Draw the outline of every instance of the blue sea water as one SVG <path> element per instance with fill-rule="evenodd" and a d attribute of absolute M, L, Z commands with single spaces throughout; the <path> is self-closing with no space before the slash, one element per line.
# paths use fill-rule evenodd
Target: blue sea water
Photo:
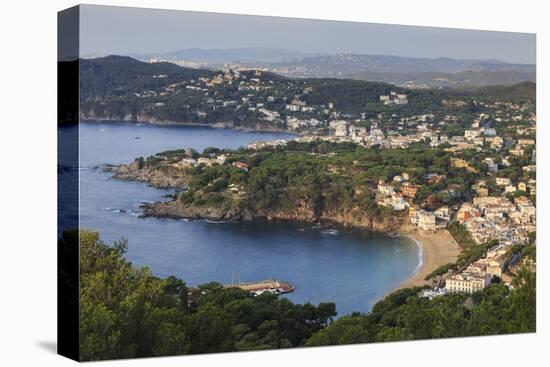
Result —
<path fill-rule="evenodd" d="M 226 283 L 274 278 L 289 281 L 297 290 L 284 296 L 298 303 L 310 302 L 315 304 L 327 301 L 335 302 L 339 316 L 355 311 L 366 312 L 384 295 L 412 275 L 419 263 L 419 248 L 411 239 L 399 237 L 392 238 L 376 233 L 332 227 L 318 227 L 314 225 L 298 223 L 254 223 L 236 224 L 151 218 L 139 218 L 141 202 L 162 200 L 171 190 L 154 189 L 143 183 L 120 181 L 111 178 L 111 174 L 101 171 L 99 165 L 126 163 L 139 156 L 146 156 L 166 150 L 191 147 L 200 151 L 209 146 L 236 148 L 254 141 L 293 137 L 283 133 L 260 133 L 197 127 L 163 127 L 123 123 L 80 123 L 80 227 L 99 230 L 103 239 L 108 242 L 123 238 L 128 238 L 129 248 L 126 257 L 136 265 L 148 266 L 156 276 L 176 275 L 190 285 L 197 285 L 212 281 Z M 59 135 L 60 139 L 71 135 L 73 127 L 60 128 Z"/>

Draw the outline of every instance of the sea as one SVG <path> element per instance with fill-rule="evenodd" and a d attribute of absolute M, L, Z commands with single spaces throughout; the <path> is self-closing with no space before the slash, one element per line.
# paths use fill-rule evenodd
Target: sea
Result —
<path fill-rule="evenodd" d="M 137 266 L 147 266 L 155 276 L 163 277 L 174 275 L 192 287 L 214 281 L 226 284 L 273 279 L 285 280 L 295 286 L 295 291 L 281 296 L 297 303 L 335 302 L 339 317 L 354 312 L 367 312 L 385 295 L 413 275 L 422 260 L 421 251 L 417 243 L 407 237 L 390 237 L 383 234 L 314 223 L 225 223 L 152 218 L 140 218 L 142 203 L 164 200 L 174 190 L 163 190 L 150 187 L 145 183 L 116 180 L 101 168 L 107 164 L 128 163 L 141 156 L 145 157 L 165 150 L 191 148 L 201 151 L 206 147 L 237 148 L 256 141 L 294 138 L 292 134 L 255 132 L 204 127 L 160 126 L 120 122 L 84 122 L 76 126 L 61 127 L 58 131 L 60 143 L 75 136 L 75 129 L 79 129 L 80 227 L 99 231 L 102 239 L 108 243 L 124 238 L 128 240 L 127 259 Z"/>

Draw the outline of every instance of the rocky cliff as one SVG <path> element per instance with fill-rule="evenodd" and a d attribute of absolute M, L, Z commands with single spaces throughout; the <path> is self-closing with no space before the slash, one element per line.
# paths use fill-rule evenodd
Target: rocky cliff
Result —
<path fill-rule="evenodd" d="M 184 121 L 176 121 L 159 119 L 146 113 L 124 113 L 119 115 L 103 114 L 99 114 L 91 110 L 81 111 L 79 120 L 91 122 L 97 121 L 106 122 L 117 122 L 140 123 L 162 126 L 192 126 L 207 127 L 223 129 L 234 129 L 243 131 L 264 132 L 277 132 L 290 133 L 300 135 L 308 134 L 309 130 L 297 132 L 268 122 L 263 120 L 250 125 L 243 126 L 237 125 L 232 121 L 203 122 L 205 123 Z"/>
<path fill-rule="evenodd" d="M 146 182 L 153 187 L 165 189 L 170 188 L 181 189 L 187 187 L 190 177 L 183 170 L 172 167 L 165 166 L 160 169 L 147 167 L 142 167 L 138 159 L 132 163 L 127 165 L 121 165 L 112 169 L 115 173 L 113 177 L 117 179 L 132 181 Z"/>
<path fill-rule="evenodd" d="M 236 200 L 230 205 L 213 206 L 189 204 L 175 199 L 170 201 L 145 204 L 143 216 L 180 219 L 223 221 L 237 222 L 259 220 L 273 221 L 328 222 L 350 227 L 362 228 L 368 230 L 380 232 L 393 232 L 399 230 L 405 221 L 403 216 L 396 214 L 372 215 L 357 207 L 353 208 L 340 207 L 332 208 L 320 208 L 309 201 L 305 199 L 292 203 L 268 209 L 256 209 L 246 203 L 246 200 Z M 125 180 L 145 182 L 154 187 L 163 188 L 185 189 L 191 178 L 184 170 L 167 165 L 152 168 L 146 166 L 139 160 L 135 160 L 132 164 L 118 166 L 114 168 L 115 178 Z"/>
<path fill-rule="evenodd" d="M 400 229 L 404 222 L 404 217 L 399 215 L 385 216 L 371 216 L 358 209 L 347 210 L 343 208 L 337 211 L 317 213 L 306 205 L 298 204 L 290 209 L 255 210 L 237 205 L 225 208 L 221 207 L 199 206 L 181 203 L 177 200 L 152 203 L 144 206 L 144 216 L 196 220 L 203 219 L 215 221 L 224 221 L 237 222 L 258 220 L 275 221 L 328 222 L 349 227 L 361 228 L 372 231 L 383 232 L 394 232 Z"/>

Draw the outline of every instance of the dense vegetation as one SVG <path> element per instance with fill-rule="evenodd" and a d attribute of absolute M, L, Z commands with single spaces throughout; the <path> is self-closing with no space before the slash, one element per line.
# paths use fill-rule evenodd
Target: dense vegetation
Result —
<path fill-rule="evenodd" d="M 527 332 L 535 332 L 535 274 L 522 269 L 515 279 L 513 292 L 499 283 L 471 296 L 460 294 L 442 296 L 431 300 L 418 296 L 419 289 L 405 289 L 396 292 L 376 304 L 370 313 L 348 315 L 334 321 L 335 305 L 330 303 L 295 305 L 286 299 L 267 294 L 255 297 L 237 288 L 224 288 L 215 282 L 191 289 L 182 281 L 173 277 L 162 279 L 153 276 L 148 268 L 137 268 L 123 258 L 128 243 L 120 241 L 108 246 L 99 239 L 98 233 L 84 230 L 80 232 L 80 351 L 82 360 L 107 359 L 250 350 L 433 338 Z M 74 242 L 61 239 L 60 246 L 78 246 Z M 66 238 L 77 238 L 73 235 Z"/>
<path fill-rule="evenodd" d="M 206 86 L 197 82 L 198 77 L 209 78 L 220 73 L 212 70 L 186 68 L 168 63 L 146 63 L 127 57 L 109 56 L 104 58 L 81 60 L 80 70 L 81 90 L 81 112 L 90 118 L 138 120 L 138 116 L 147 120 L 210 124 L 221 122 L 254 128 L 259 124 L 266 128 L 284 128 L 286 116 L 292 116 L 305 119 L 314 118 L 322 120 L 339 118 L 364 119 L 377 117 L 381 112 L 388 121 L 417 114 L 433 114 L 438 119 L 451 115 L 457 116 L 460 124 L 469 123 L 475 114 L 483 111 L 473 105 L 473 100 L 485 100 L 534 101 L 535 84 L 530 81 L 511 86 L 494 86 L 471 90 L 429 90 L 401 88 L 387 83 L 346 79 L 323 78 L 293 79 L 267 72 L 257 75 L 252 71 L 241 72 L 247 83 L 252 79 L 259 80 L 260 89 L 239 89 L 240 81 Z M 391 92 L 404 93 L 409 100 L 409 104 L 388 106 L 381 103 L 379 97 Z M 284 107 L 297 96 L 314 109 L 312 111 L 291 113 Z M 260 106 L 280 114 L 280 119 L 268 121 L 259 110 Z M 459 108 L 443 104 L 443 99 L 464 99 L 467 104 Z M 334 106 L 329 112 L 325 109 L 330 105 Z M 223 105 L 228 101 L 230 106 Z"/>
<path fill-rule="evenodd" d="M 482 87 L 471 93 L 479 96 L 495 98 L 505 100 L 510 100 L 514 99 L 519 100 L 529 100 L 536 103 L 536 83 L 531 81 L 526 81 L 513 85 L 507 86 L 497 85 Z"/>
<path fill-rule="evenodd" d="M 224 288 L 218 283 L 205 284 L 195 289 L 189 288 L 180 280 L 173 277 L 162 279 L 153 276 L 148 268 L 136 268 L 122 257 L 128 247 L 125 241 L 116 242 L 113 246 L 108 246 L 99 239 L 98 232 L 80 231 L 80 351 L 82 360 L 109 359 L 154 356 L 282 348 L 302 346 L 313 333 L 326 325 L 335 314 L 335 305 L 330 303 L 295 305 L 286 299 L 270 294 L 253 297 L 249 293 L 236 288 Z M 64 241 L 65 247 L 78 245 Z"/>
<path fill-rule="evenodd" d="M 346 113 L 360 113 L 365 112 L 367 116 L 374 116 L 380 112 L 393 112 L 413 114 L 430 113 L 441 108 L 440 100 L 445 95 L 437 91 L 417 90 L 411 90 L 385 83 L 379 82 L 373 82 L 345 79 L 335 79 L 325 78 L 323 79 L 307 79 L 303 81 L 304 85 L 312 88 L 312 92 L 304 95 L 303 99 L 310 104 L 318 105 L 325 104 L 329 101 L 333 102 L 337 109 Z M 388 107 L 380 103 L 380 95 L 386 95 L 393 91 L 397 93 L 403 93 L 408 95 L 409 103 L 405 105 Z"/>
<path fill-rule="evenodd" d="M 108 97 L 121 96 L 138 91 L 156 89 L 168 85 L 177 81 L 187 80 L 201 76 L 209 76 L 213 74 L 210 70 L 183 68 L 171 63 L 164 62 L 160 63 L 144 63 L 129 57 L 117 56 L 109 56 L 104 58 L 94 59 L 80 59 L 80 92 L 82 101 L 90 99 L 95 100 L 103 99 Z M 161 73 L 168 76 L 165 78 L 153 78 L 152 75 L 160 75 Z"/>
<path fill-rule="evenodd" d="M 199 206 L 235 207 L 257 211 L 278 210 L 288 210 L 305 205 L 313 215 L 357 209 L 372 216 L 384 216 L 389 210 L 378 206 L 375 201 L 376 187 L 379 180 L 391 181 L 394 176 L 407 172 L 410 177 L 410 182 L 418 184 L 420 188 L 414 201 L 423 206 L 431 206 L 456 203 L 469 194 L 469 187 L 474 183 L 477 175 L 462 168 L 450 168 L 451 154 L 440 148 L 417 147 L 406 150 L 391 150 L 360 147 L 354 144 L 335 144 L 323 142 L 299 143 L 291 141 L 285 148 L 250 151 L 242 149 L 237 151 L 217 151 L 213 148 L 205 152 L 203 156 L 225 153 L 229 156 L 225 164 L 208 166 L 201 165 L 188 169 L 192 178 L 187 191 L 178 197 L 183 204 Z M 144 160 L 145 166 L 163 169 L 186 156 L 185 150 L 157 154 Z M 425 176 L 431 174 L 447 175 L 445 181 L 425 185 Z M 237 186 L 244 194 L 237 197 L 227 189 L 231 186 Z M 234 162 L 246 163 L 247 171 L 234 166 Z"/>

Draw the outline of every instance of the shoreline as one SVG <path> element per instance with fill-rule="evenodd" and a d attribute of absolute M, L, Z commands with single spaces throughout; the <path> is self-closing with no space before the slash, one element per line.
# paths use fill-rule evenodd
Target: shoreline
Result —
<path fill-rule="evenodd" d="M 310 134 L 310 132 L 302 131 L 293 131 L 286 129 L 274 127 L 270 127 L 259 129 L 251 127 L 235 126 L 230 122 L 219 122 L 211 124 L 192 122 L 160 121 L 144 120 L 129 120 L 105 118 L 98 118 L 94 119 L 84 118 L 80 122 L 93 124 L 96 123 L 110 123 L 133 124 L 137 125 L 138 124 L 148 125 L 158 127 L 196 127 L 216 129 L 225 129 L 245 132 L 254 133 L 281 133 L 296 136 L 306 136 Z"/>
<path fill-rule="evenodd" d="M 334 218 L 320 217 L 314 218 L 303 218 L 301 221 L 309 223 L 319 221 L 346 228 L 351 228 L 387 234 L 396 233 L 397 236 L 406 237 L 415 242 L 418 247 L 418 264 L 415 268 L 413 273 L 405 280 L 385 293 L 382 299 L 391 293 L 404 288 L 411 288 L 419 286 L 432 285 L 432 280 L 425 281 L 425 276 L 432 272 L 441 266 L 450 263 L 454 263 L 462 250 L 446 229 L 435 232 L 427 232 L 414 229 L 410 226 L 402 223 L 392 228 L 386 228 L 381 230 L 372 226 L 365 226 L 339 221 Z M 160 215 L 151 211 L 155 208 L 155 205 L 168 205 L 174 201 L 162 201 L 143 206 L 144 210 L 140 217 L 170 218 L 175 219 L 198 220 L 203 219 L 209 221 L 248 221 L 257 220 L 261 217 L 250 218 L 247 220 L 240 216 L 236 219 L 218 215 L 210 217 L 213 213 L 202 214 L 198 216 L 194 215 L 178 213 L 178 215 L 169 212 L 165 212 Z M 297 218 L 291 216 L 285 218 L 274 216 L 273 217 L 263 214 L 261 218 L 268 221 L 276 220 L 295 222 Z M 93 121 L 85 121 L 88 123 L 101 122 L 97 120 Z M 115 177 L 118 179 L 126 180 L 125 178 Z M 207 126 L 210 128 L 217 128 L 213 126 Z M 136 179 L 128 179 L 132 182 Z"/>
<path fill-rule="evenodd" d="M 431 281 L 425 281 L 425 276 L 439 267 L 448 263 L 455 262 L 460 254 L 461 249 L 449 232 L 446 230 L 440 230 L 435 233 L 431 233 L 415 230 L 400 230 L 398 233 L 399 236 L 406 237 L 414 241 L 419 246 L 421 258 L 419 264 L 412 275 L 402 283 L 385 294 L 383 298 L 392 293 L 401 289 L 427 285 L 431 285 Z"/>
<path fill-rule="evenodd" d="M 387 217 L 379 220 L 368 218 L 354 222 L 345 222 L 341 217 L 335 216 L 331 217 L 325 216 L 318 216 L 313 213 L 304 213 L 273 211 L 269 212 L 263 211 L 256 211 L 252 209 L 242 208 L 219 209 L 218 207 L 199 207 L 191 205 L 180 204 L 177 200 L 172 199 L 168 201 L 159 201 L 141 206 L 143 210 L 141 217 L 166 218 L 176 219 L 218 221 L 239 223 L 248 222 L 287 222 L 320 223 L 325 226 L 334 226 L 352 230 L 356 230 L 381 233 L 386 234 L 393 233 L 401 228 L 402 224 L 402 218 Z M 114 177 L 118 179 L 126 180 L 128 178 L 120 177 Z M 135 181 L 135 179 L 131 178 L 127 180 Z M 148 182 L 145 180 L 137 180 L 142 181 Z"/>

